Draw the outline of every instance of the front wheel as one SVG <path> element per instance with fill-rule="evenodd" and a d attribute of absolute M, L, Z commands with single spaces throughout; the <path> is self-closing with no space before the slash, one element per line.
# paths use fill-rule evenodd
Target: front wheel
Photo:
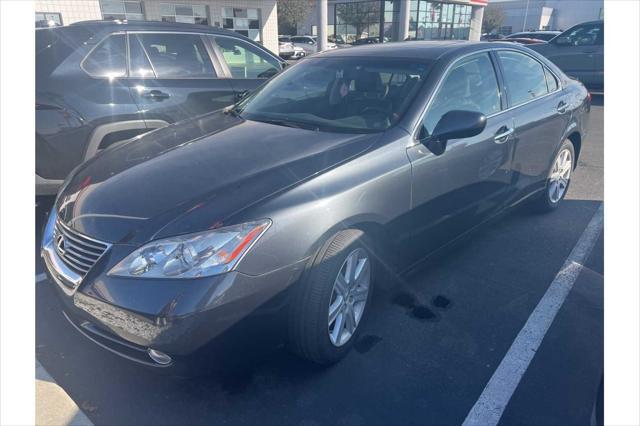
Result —
<path fill-rule="evenodd" d="M 347 230 L 338 233 L 323 246 L 305 281 L 301 282 L 293 302 L 290 320 L 290 345 L 295 353 L 318 364 L 331 364 L 345 356 L 356 338 L 372 293 L 373 259 L 370 246 L 361 230 Z"/>
<path fill-rule="evenodd" d="M 573 145 L 570 141 L 565 140 L 558 151 L 549 171 L 544 191 L 534 201 L 534 207 L 539 211 L 546 212 L 555 210 L 564 198 L 568 190 L 575 162 L 575 151 Z"/>

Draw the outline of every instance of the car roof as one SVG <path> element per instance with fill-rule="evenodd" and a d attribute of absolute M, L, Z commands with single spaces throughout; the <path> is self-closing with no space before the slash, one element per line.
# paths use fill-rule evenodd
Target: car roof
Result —
<path fill-rule="evenodd" d="M 580 25 L 589 24 L 604 24 L 604 20 L 592 20 L 594 21 L 589 21 L 581 22 L 571 26 L 570 28 L 572 28 Z"/>
<path fill-rule="evenodd" d="M 205 32 L 209 33 L 231 35 L 242 37 L 239 33 L 214 26 L 183 23 L 177 23 L 157 21 L 115 20 L 90 20 L 77 22 L 69 25 L 76 27 L 80 26 L 85 27 L 93 32 L 118 29 L 123 30 L 131 30 L 150 29 L 164 31 Z"/>
<path fill-rule="evenodd" d="M 559 33 L 562 31 L 554 30 L 533 30 L 531 31 L 523 31 L 510 34 L 510 36 L 520 34 L 552 34 Z"/>
<path fill-rule="evenodd" d="M 451 40 L 447 41 L 408 41 L 360 45 L 352 47 L 348 49 L 335 49 L 322 52 L 312 56 L 333 57 L 384 57 L 393 58 L 435 60 L 445 54 L 454 52 L 465 53 L 489 48 L 492 49 L 499 47 L 499 43 L 489 42 L 480 42 L 461 40 Z"/>

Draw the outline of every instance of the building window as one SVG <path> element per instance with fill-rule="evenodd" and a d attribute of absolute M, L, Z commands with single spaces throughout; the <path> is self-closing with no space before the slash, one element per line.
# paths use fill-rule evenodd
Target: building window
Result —
<path fill-rule="evenodd" d="M 100 0 L 100 7 L 103 19 L 108 20 L 144 20 L 144 14 L 143 14 L 141 1 L 106 0 Z"/>
<path fill-rule="evenodd" d="M 168 3 L 160 3 L 160 10 L 161 20 L 165 22 L 172 22 L 187 23 L 205 25 L 209 25 L 208 15 L 205 5 L 174 4 Z"/>
<path fill-rule="evenodd" d="M 393 31 L 397 28 L 398 15 L 399 11 L 399 1 L 395 0 L 383 1 L 371 0 L 367 1 L 336 3 L 334 11 L 334 36 L 336 40 L 341 43 L 352 43 L 360 39 L 375 38 L 382 42 L 387 39 L 394 39 Z"/>
<path fill-rule="evenodd" d="M 383 41 L 390 40 L 398 40 L 399 36 L 398 34 L 399 26 L 399 17 L 400 1 L 396 0 L 388 0 L 383 2 L 384 10 L 382 11 L 383 15 Z"/>
<path fill-rule="evenodd" d="M 49 13 L 35 12 L 35 24 L 36 28 L 42 27 L 46 27 L 59 26 L 63 25 L 61 13 Z"/>
<path fill-rule="evenodd" d="M 512 26 L 503 26 L 499 28 L 498 33 L 504 35 L 509 35 L 513 33 L 513 29 Z"/>
<path fill-rule="evenodd" d="M 260 9 L 248 8 L 250 9 L 240 8 L 234 8 L 226 7 L 222 9 L 222 20 L 223 28 L 232 30 L 241 34 L 255 41 L 261 41 L 260 26 Z"/>
<path fill-rule="evenodd" d="M 410 15 L 409 37 L 418 39 L 431 40 L 456 39 L 468 39 L 469 37 L 472 7 L 468 5 L 448 3 L 439 3 L 423 0 L 412 0 L 411 4 Z"/>

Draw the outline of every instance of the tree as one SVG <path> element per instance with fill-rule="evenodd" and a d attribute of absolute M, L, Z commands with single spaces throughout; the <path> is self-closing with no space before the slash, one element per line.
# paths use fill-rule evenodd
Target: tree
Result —
<path fill-rule="evenodd" d="M 297 30 L 298 24 L 304 23 L 308 16 L 311 10 L 314 10 L 314 0 L 278 0 L 277 4 L 278 10 L 278 19 L 279 33 L 284 34 L 297 34 Z"/>
<path fill-rule="evenodd" d="M 489 6 L 485 8 L 482 25 L 482 33 L 490 33 L 499 30 L 503 23 L 505 18 L 503 11 L 499 8 L 494 6 Z"/>

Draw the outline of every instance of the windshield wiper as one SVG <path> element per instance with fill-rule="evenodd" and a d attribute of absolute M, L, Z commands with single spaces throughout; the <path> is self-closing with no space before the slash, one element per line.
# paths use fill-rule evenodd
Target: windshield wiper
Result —
<path fill-rule="evenodd" d="M 319 127 L 310 123 L 305 123 L 287 120 L 285 119 L 277 119 L 263 118 L 257 119 L 253 118 L 250 120 L 271 124 L 289 127 L 293 128 L 304 129 L 308 130 L 319 131 L 320 129 Z"/>

